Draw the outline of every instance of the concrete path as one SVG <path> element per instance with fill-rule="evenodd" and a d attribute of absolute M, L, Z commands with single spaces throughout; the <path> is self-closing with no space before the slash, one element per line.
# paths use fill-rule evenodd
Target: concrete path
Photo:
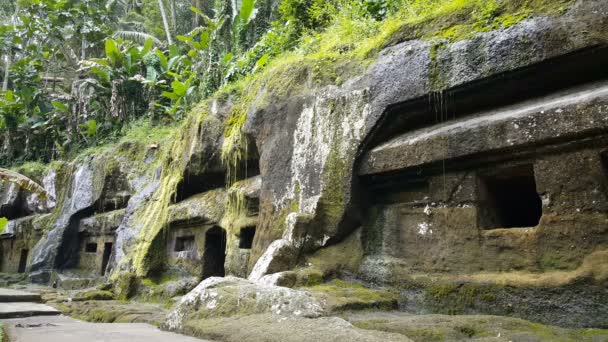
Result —
<path fill-rule="evenodd" d="M 4 324 L 8 337 L 11 342 L 109 342 L 164 342 L 168 341 L 175 342 L 204 342 L 206 341 L 186 336 L 162 331 L 152 325 L 141 323 L 89 323 L 76 320 L 66 316 L 39 316 L 26 318 L 5 320 L 0 321 Z"/>
<path fill-rule="evenodd" d="M 179 342 L 200 342 L 204 340 L 162 331 L 152 325 L 141 323 L 93 323 L 83 322 L 63 315 L 55 309 L 47 305 L 39 303 L 41 299 L 40 295 L 22 291 L 0 288 L 0 320 L 11 342 L 106 342 L 162 342 L 166 341 Z"/>
<path fill-rule="evenodd" d="M 0 288 L 0 319 L 26 317 L 42 315 L 60 315 L 59 311 L 47 305 L 40 304 L 41 298 L 39 294 L 32 293 L 16 290 Z"/>

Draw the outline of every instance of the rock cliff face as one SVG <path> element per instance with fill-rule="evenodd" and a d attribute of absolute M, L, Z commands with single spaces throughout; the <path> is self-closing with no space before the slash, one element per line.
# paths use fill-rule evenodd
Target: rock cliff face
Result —
<path fill-rule="evenodd" d="M 376 303 L 393 303 L 405 311 L 419 313 L 485 313 L 507 315 L 570 327 L 608 327 L 608 138 L 608 9 L 602 0 L 579 0 L 560 16 L 531 18 L 509 28 L 482 33 L 454 42 L 443 39 L 408 39 L 384 48 L 369 65 L 358 65 L 339 82 L 317 82 L 311 66 L 303 65 L 275 73 L 290 77 L 290 86 L 263 79 L 246 113 L 238 143 L 243 152 L 235 163 L 224 158 L 225 146 L 236 142 L 227 135 L 235 102 L 230 96 L 214 98 L 197 108 L 172 141 L 158 147 L 129 142 L 69 163 L 49 167 L 39 178 L 56 200 L 42 204 L 6 184 L 2 189 L 0 215 L 12 219 L 2 235 L 2 272 L 28 272 L 32 281 L 72 288 L 112 280 L 117 295 L 128 297 L 157 289 L 159 283 L 184 279 L 206 279 L 181 301 L 166 327 L 185 330 L 183 321 L 220 315 L 320 315 L 339 307 L 357 308 Z M 392 295 L 363 288 L 319 284 L 337 278 L 381 286 Z M 323 294 L 314 298 L 302 291 L 277 286 L 317 288 Z"/>

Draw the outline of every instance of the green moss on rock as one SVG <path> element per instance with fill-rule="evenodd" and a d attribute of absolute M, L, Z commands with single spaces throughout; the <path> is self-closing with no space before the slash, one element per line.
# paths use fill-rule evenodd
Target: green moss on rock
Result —
<path fill-rule="evenodd" d="M 116 299 L 121 300 L 127 300 L 134 296 L 137 288 L 138 279 L 136 275 L 132 273 L 125 272 L 117 275 L 114 280 L 114 289 L 113 289 Z"/>
<path fill-rule="evenodd" d="M 330 311 L 356 310 L 365 309 L 377 309 L 388 310 L 397 308 L 398 296 L 397 292 L 389 290 L 367 288 L 361 284 L 343 281 L 344 280 L 335 279 L 330 282 L 305 288 L 304 289 L 311 291 L 314 295 L 325 301 Z"/>
<path fill-rule="evenodd" d="M 96 290 L 90 290 L 78 293 L 73 299 L 75 301 L 100 300 L 110 300 L 114 299 L 114 293 L 110 291 L 105 291 L 94 289 Z"/>

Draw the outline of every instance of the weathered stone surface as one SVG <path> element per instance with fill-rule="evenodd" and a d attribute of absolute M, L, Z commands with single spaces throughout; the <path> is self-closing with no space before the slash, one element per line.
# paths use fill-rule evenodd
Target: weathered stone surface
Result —
<path fill-rule="evenodd" d="M 35 215 L 8 221 L 6 226 L 0 237 L 1 249 L 1 258 L 0 263 L 2 272 L 9 272 L 16 273 L 20 271 L 19 267 L 22 261 L 21 259 L 25 258 L 24 262 L 25 270 L 31 261 L 31 256 L 29 252 L 33 249 L 43 234 L 43 230 L 46 223 L 50 216 L 48 214 L 44 215 Z"/>
<path fill-rule="evenodd" d="M 61 267 L 75 259 L 74 255 L 78 249 L 77 235 L 78 231 L 78 219 L 82 217 L 86 210 L 92 207 L 101 194 L 103 183 L 99 184 L 99 179 L 104 177 L 98 173 L 105 168 L 95 164 L 95 160 L 91 160 L 78 166 L 71 179 L 71 191 L 64 195 L 63 204 L 60 209 L 60 214 L 56 221 L 51 223 L 53 228 L 42 237 L 32 252 L 32 260 L 30 268 L 30 278 L 35 282 L 48 283 L 53 267 Z"/>
<path fill-rule="evenodd" d="M 518 319 L 496 316 L 474 315 L 412 315 L 405 313 L 392 312 L 388 313 L 355 313 L 347 316 L 347 320 L 357 327 L 365 329 L 383 331 L 405 335 L 415 341 L 463 341 L 467 340 L 484 341 L 579 341 L 583 340 L 600 341 L 608 337 L 608 331 L 599 329 L 567 329 L 551 326 L 547 326 Z"/>
<path fill-rule="evenodd" d="M 595 131 L 607 129 L 608 123 L 608 84 L 600 83 L 571 91 L 567 93 L 534 100 L 504 108 L 494 109 L 490 112 L 477 114 L 471 117 L 409 132 L 371 150 L 362 161 L 360 174 L 369 174 L 399 170 L 476 154 L 516 148 L 520 145 L 533 145 L 542 146 L 555 139 L 566 140 L 586 135 L 593 136 Z"/>
<path fill-rule="evenodd" d="M 13 211 L 20 210 L 16 207 L 20 204 L 18 202 L 20 191 L 19 186 L 14 183 L 1 182 L 0 185 L 2 185 L 0 195 L 0 215 L 3 217 L 11 217 Z"/>
<path fill-rule="evenodd" d="M 323 306 L 307 292 L 275 286 L 258 285 L 241 278 L 231 277 L 219 278 L 213 277 L 205 280 L 189 293 L 181 299 L 175 308 L 168 316 L 164 325 L 168 330 L 183 331 L 185 322 L 192 320 L 204 319 L 214 317 L 221 317 L 240 316 L 264 313 L 271 313 L 276 315 L 306 317 L 319 317 L 323 312 Z"/>
<path fill-rule="evenodd" d="M 115 231 L 118 227 L 124 216 L 125 210 L 121 209 L 97 215 L 87 218 L 81 220 L 79 224 L 79 233 L 86 233 L 90 235 L 113 235 Z"/>
<path fill-rule="evenodd" d="M 226 189 L 217 189 L 215 190 L 209 191 L 185 200 L 170 207 L 169 212 L 168 224 L 170 225 L 174 224 L 203 223 L 218 223 L 224 214 L 226 202 Z"/>
<path fill-rule="evenodd" d="M 460 41 L 437 49 L 434 42 L 422 40 L 408 41 L 388 48 L 381 52 L 376 61 L 359 77 L 345 82 L 341 87 L 329 86 L 319 89 L 304 85 L 296 96 L 275 97 L 271 94 L 261 94 L 249 112 L 245 130 L 255 138 L 260 151 L 260 168 L 263 180 L 260 198 L 260 224 L 251 262 L 268 253 L 268 246 L 277 251 L 275 240 L 283 239 L 283 234 L 292 227 L 302 227 L 293 231 L 293 242 L 288 242 L 294 249 L 309 252 L 324 246 L 327 241 L 343 238 L 360 224 L 362 213 L 353 206 L 361 200 L 353 197 L 354 170 L 358 154 L 366 148 L 365 140 L 378 122 L 390 120 L 387 108 L 392 105 L 427 96 L 435 91 L 433 79 L 440 78 L 444 90 L 510 71 L 606 41 L 605 34 L 608 20 L 601 1 L 579 1 L 572 10 L 560 17 L 530 19 L 508 29 L 477 34 L 473 39 Z M 284 267 L 265 267 L 275 272 L 284 270 L 294 264 L 282 263 Z M 290 253 L 295 257 L 301 253 Z"/>
<path fill-rule="evenodd" d="M 163 322 L 167 313 L 166 309 L 161 304 L 156 304 L 132 302 L 126 303 L 123 301 L 105 300 L 67 301 L 62 300 L 58 300 L 47 303 L 61 311 L 62 313 L 81 320 L 98 323 L 145 323 L 157 326 Z"/>
<path fill-rule="evenodd" d="M 342 341 L 365 342 L 408 342 L 412 340 L 403 335 L 357 328 L 341 318 L 334 317 L 309 318 L 266 314 L 239 317 L 217 318 L 191 321 L 186 322 L 184 330 L 192 335 L 231 342 L 255 342 L 259 341 L 278 342 L 292 342 L 315 341 L 323 342 Z"/>

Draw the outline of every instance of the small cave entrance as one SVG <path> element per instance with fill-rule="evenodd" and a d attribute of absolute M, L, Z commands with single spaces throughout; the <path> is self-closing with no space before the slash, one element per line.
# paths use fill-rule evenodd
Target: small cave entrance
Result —
<path fill-rule="evenodd" d="M 85 246 L 85 252 L 88 253 L 96 253 L 97 251 L 97 243 L 87 243 Z"/>
<path fill-rule="evenodd" d="M 205 246 L 203 260 L 204 258 L 203 267 L 203 274 L 202 278 L 205 279 L 214 276 L 222 277 L 225 276 L 225 268 L 224 268 L 226 252 L 226 231 L 218 226 L 214 226 L 207 231 L 205 235 Z"/>
<path fill-rule="evenodd" d="M 536 190 L 536 186 L 533 165 L 529 164 L 500 170 L 490 175 L 480 177 L 480 198 L 482 201 L 480 221 L 481 228 L 486 229 L 504 228 L 527 227 L 532 227 L 537 226 L 542 215 L 542 201 Z"/>
<path fill-rule="evenodd" d="M 20 189 L 15 200 L 13 203 L 5 205 L 0 205 L 0 217 L 4 217 L 9 220 L 14 220 L 28 216 L 34 213 L 27 210 L 26 201 L 26 194 L 22 191 Z"/>
<path fill-rule="evenodd" d="M 175 238 L 174 249 L 175 252 L 192 251 L 196 249 L 195 244 L 195 237 L 193 236 L 183 236 Z"/>
<path fill-rule="evenodd" d="M 239 236 L 239 248 L 242 249 L 250 249 L 252 248 L 254 236 L 255 236 L 256 228 L 255 226 L 249 226 L 247 227 L 241 228 Z"/>
<path fill-rule="evenodd" d="M 185 174 L 183 178 L 177 186 L 175 195 L 173 199 L 173 203 L 178 203 L 198 194 L 214 189 L 226 187 L 226 176 L 224 172 L 213 172 L 211 173 L 206 173 L 201 175 Z"/>
<path fill-rule="evenodd" d="M 18 268 L 18 273 L 24 273 L 26 270 L 28 254 L 29 254 L 29 250 L 27 249 L 22 249 L 20 253 L 20 256 Z"/>
<path fill-rule="evenodd" d="M 105 242 L 107 243 L 104 243 L 104 247 L 102 261 L 101 268 L 100 272 L 101 276 L 104 276 L 109 263 L 110 259 L 112 253 L 113 243 L 109 242 Z"/>

